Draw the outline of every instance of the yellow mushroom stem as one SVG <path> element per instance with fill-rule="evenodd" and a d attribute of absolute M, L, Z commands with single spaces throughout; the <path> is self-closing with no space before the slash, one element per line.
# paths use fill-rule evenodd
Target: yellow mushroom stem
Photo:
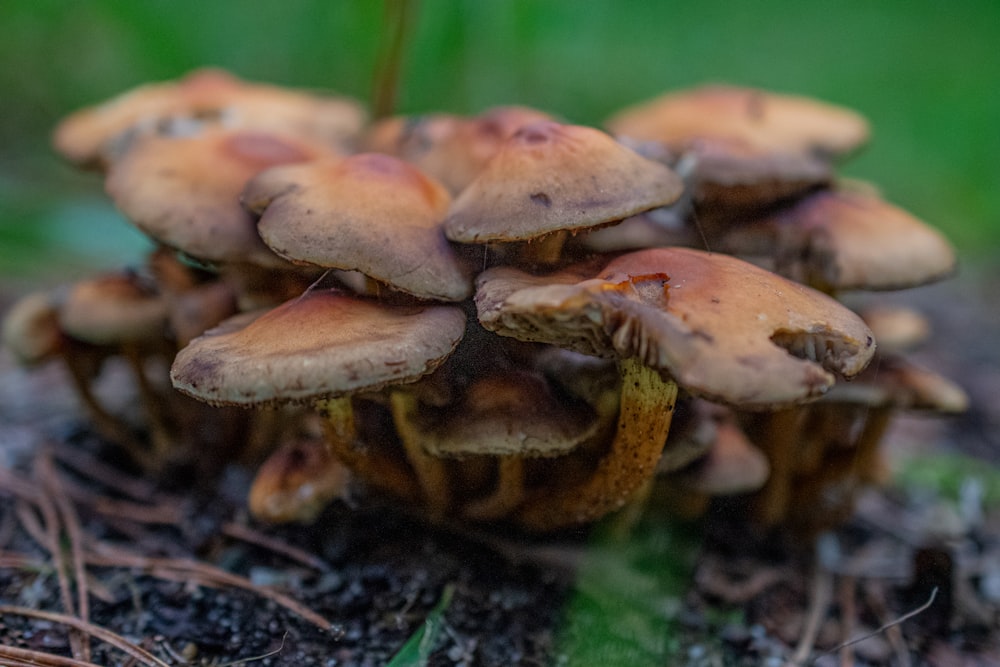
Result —
<path fill-rule="evenodd" d="M 451 502 L 451 493 L 446 466 L 443 460 L 426 452 L 421 443 L 421 438 L 410 425 L 407 415 L 416 413 L 418 400 L 412 392 L 404 391 L 393 391 L 390 398 L 393 418 L 399 436 L 422 491 L 425 503 L 434 516 L 443 517 Z"/>
<path fill-rule="evenodd" d="M 669 430 L 677 396 L 677 384 L 671 380 L 664 380 L 658 372 L 642 364 L 638 359 L 630 358 L 619 363 L 622 380 L 620 408 L 616 433 L 608 451 L 599 461 L 593 473 L 587 480 L 552 493 L 539 495 L 526 505 L 519 515 L 519 522 L 529 530 L 544 531 L 595 520 L 626 505 L 654 474 Z"/>
<path fill-rule="evenodd" d="M 488 521 L 501 519 L 510 515 L 525 499 L 525 459 L 521 456 L 500 456 L 497 463 L 497 479 L 493 492 L 486 496 L 469 502 L 463 510 L 463 515 L 467 518 L 480 521 Z"/>
<path fill-rule="evenodd" d="M 403 499 L 416 500 L 420 495 L 420 490 L 410 469 L 388 453 L 376 447 L 370 447 L 362 442 L 357 429 L 352 399 L 349 395 L 340 397 L 317 400 L 314 405 L 323 418 L 325 440 L 331 454 L 349 468 L 361 479 L 375 487 L 383 489 Z"/>

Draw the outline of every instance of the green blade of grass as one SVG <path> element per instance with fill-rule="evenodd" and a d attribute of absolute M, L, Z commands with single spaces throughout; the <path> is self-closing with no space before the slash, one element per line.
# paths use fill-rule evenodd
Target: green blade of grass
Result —
<path fill-rule="evenodd" d="M 387 667 L 425 667 L 444 626 L 444 615 L 451 602 L 455 587 L 449 583 L 444 589 L 438 602 L 426 618 L 422 626 L 411 635 L 399 651 L 388 664 Z"/>

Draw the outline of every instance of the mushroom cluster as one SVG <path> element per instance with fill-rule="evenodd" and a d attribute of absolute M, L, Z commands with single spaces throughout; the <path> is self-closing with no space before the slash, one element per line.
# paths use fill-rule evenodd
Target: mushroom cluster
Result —
<path fill-rule="evenodd" d="M 767 524 L 790 520 L 798 500 L 878 479 L 877 442 L 893 409 L 961 410 L 962 390 L 886 350 L 866 376 L 882 324 L 868 323 L 834 298 L 843 290 L 900 288 L 941 278 L 953 270 L 954 254 L 939 234 L 869 191 L 834 179 L 836 162 L 866 141 L 867 125 L 857 114 L 814 101 L 737 88 L 709 87 L 672 94 L 615 115 L 603 130 L 568 123 L 526 107 L 500 107 L 469 117 L 442 113 L 368 121 L 353 101 L 244 82 L 207 69 L 173 82 L 144 87 L 67 118 L 56 131 L 56 148 L 69 160 L 104 172 L 107 192 L 122 212 L 157 244 L 145 267 L 22 300 L 5 318 L 4 339 L 26 364 L 57 356 L 65 360 L 100 430 L 154 467 L 178 455 L 264 458 L 250 496 L 253 513 L 271 521 L 310 520 L 353 479 L 441 518 L 506 522 L 531 531 L 551 531 L 595 520 L 644 496 L 656 480 L 698 498 L 757 491 L 755 515 Z M 150 438 L 142 439 L 96 399 L 89 382 L 111 355 L 126 358 L 135 370 Z M 106 324 L 111 331 L 88 332 L 76 313 Z"/>

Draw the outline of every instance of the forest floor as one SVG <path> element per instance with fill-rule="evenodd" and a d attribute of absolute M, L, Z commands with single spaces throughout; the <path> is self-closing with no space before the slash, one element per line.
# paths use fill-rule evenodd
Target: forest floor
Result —
<path fill-rule="evenodd" d="M 191 490 L 154 484 L 129 471 L 87 427 L 59 367 L 25 372 L 0 352 L 0 664 L 7 665 L 515 665 L 935 665 L 1000 666 L 1000 317 L 995 291 L 1000 267 L 970 270 L 945 283 L 891 297 L 922 308 L 937 326 L 933 339 L 916 355 L 922 363 L 960 382 L 973 398 L 969 413 L 944 421 L 900 417 L 886 442 L 897 483 L 863 494 L 847 524 L 808 540 L 772 532 L 766 535 L 732 519 L 731 504 L 719 504 L 696 524 L 665 520 L 653 510 L 635 524 L 613 519 L 596 528 L 545 539 L 429 523 L 373 497 L 334 503 L 313 525 L 272 527 L 252 522 L 243 507 L 250 473 L 233 465 L 212 489 Z M 0 311 L 14 297 L 0 293 Z"/>

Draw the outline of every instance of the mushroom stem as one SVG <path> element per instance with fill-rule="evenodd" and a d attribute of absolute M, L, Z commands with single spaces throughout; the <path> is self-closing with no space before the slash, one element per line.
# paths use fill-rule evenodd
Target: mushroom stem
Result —
<path fill-rule="evenodd" d="M 414 429 L 408 427 L 409 421 L 406 415 L 418 412 L 417 397 L 410 392 L 400 391 L 392 391 L 390 399 L 394 423 L 408 459 L 413 468 L 429 509 L 434 516 L 444 516 L 451 499 L 450 486 L 446 467 L 444 461 L 427 453 Z"/>
<path fill-rule="evenodd" d="M 161 468 L 166 462 L 170 453 L 172 437 L 167 413 L 163 406 L 166 399 L 156 391 L 149 379 L 146 372 L 144 355 L 140 352 L 137 344 L 131 343 L 126 343 L 121 346 L 122 354 L 128 363 L 135 379 L 143 409 L 148 422 L 149 429 L 150 449 L 147 459 L 152 459 L 152 468 L 156 470 Z"/>
<path fill-rule="evenodd" d="M 808 413 L 809 407 L 798 406 L 776 411 L 765 416 L 762 431 L 756 434 L 754 441 L 767 455 L 771 474 L 756 500 L 755 515 L 764 526 L 774 526 L 781 522 L 788 513 L 791 495 L 797 450 L 801 439 L 803 423 Z"/>
<path fill-rule="evenodd" d="M 484 497 L 468 503 L 463 512 L 464 516 L 470 519 L 481 521 L 497 520 L 507 516 L 519 505 L 525 500 L 525 458 L 518 456 L 503 456 L 498 458 L 497 480 L 493 492 Z"/>
<path fill-rule="evenodd" d="M 394 457 L 378 450 L 367 447 L 362 443 L 358 433 L 351 396 L 341 397 L 317 400 L 314 405 L 323 418 L 323 425 L 326 443 L 330 453 L 348 467 L 361 479 L 374 486 L 406 499 L 414 499 L 419 497 L 420 491 L 414 481 L 412 472 Z"/>
<path fill-rule="evenodd" d="M 542 531 L 556 529 L 568 523 L 583 523 L 594 520 L 625 505 L 654 473 L 668 433 L 677 395 L 677 384 L 671 380 L 664 380 L 658 372 L 644 365 L 637 359 L 631 358 L 619 362 L 622 381 L 621 401 L 617 429 L 609 450 L 598 463 L 594 472 L 586 481 L 549 495 L 541 495 L 528 504 L 520 514 L 520 523 L 530 530 Z"/>

